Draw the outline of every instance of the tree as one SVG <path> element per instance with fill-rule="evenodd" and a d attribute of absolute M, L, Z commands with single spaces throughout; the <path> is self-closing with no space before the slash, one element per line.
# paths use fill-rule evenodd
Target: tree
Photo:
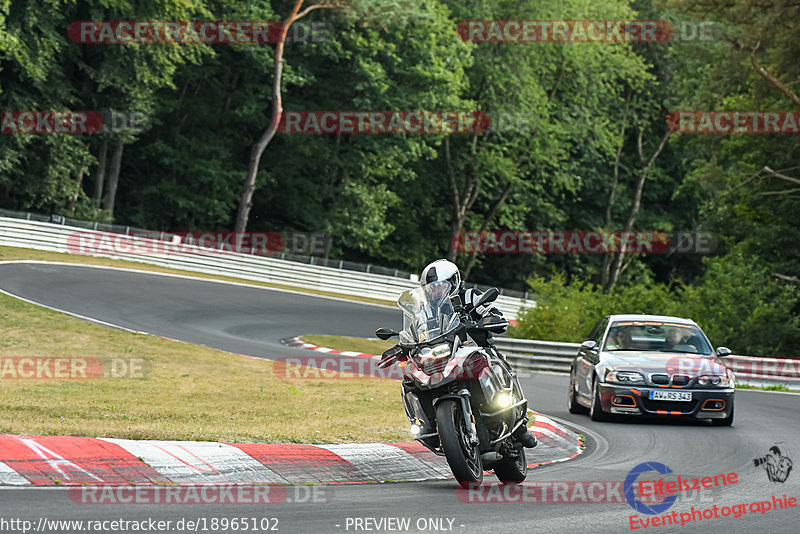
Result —
<path fill-rule="evenodd" d="M 244 232 L 246 229 L 252 204 L 252 199 L 255 188 L 257 174 L 262 154 L 277 132 L 283 112 L 281 81 L 282 81 L 284 49 L 288 32 L 291 25 L 316 9 L 340 8 L 342 4 L 327 3 L 311 4 L 301 11 L 304 0 L 295 0 L 291 13 L 283 22 L 281 34 L 276 45 L 274 64 L 272 96 L 273 100 L 272 117 L 269 126 L 252 147 L 247 172 L 234 228 L 234 232 Z"/>
<path fill-rule="evenodd" d="M 175 69 L 185 61 L 196 61 L 209 49 L 204 45 L 165 44 L 157 46 L 145 44 L 95 45 L 70 42 L 66 30 L 72 22 L 82 20 L 190 20 L 208 13 L 202 0 L 168 0 L 157 4 L 111 0 L 100 5 L 91 2 L 66 0 L 32 0 L 28 2 L 4 6 L 7 37 L 2 42 L 8 57 L 0 83 L 6 95 L 7 109 L 28 110 L 111 110 L 148 113 L 152 112 L 154 93 L 160 87 L 170 86 Z M 91 155 L 92 145 L 76 136 L 40 135 L 5 135 L 0 141 L 0 194 L 18 207 L 48 211 L 79 211 L 86 216 L 100 216 L 83 190 L 83 177 L 97 160 Z M 122 157 L 121 143 L 134 142 L 134 134 L 114 135 L 115 153 Z M 105 193 L 105 206 L 113 206 L 115 198 L 110 187 Z M 117 178 L 111 173 L 107 183 L 112 186 Z"/>
<path fill-rule="evenodd" d="M 558 42 L 514 43 L 477 43 L 474 54 L 476 58 L 469 72 L 470 87 L 466 97 L 475 102 L 476 108 L 499 120 L 504 112 L 513 117 L 525 117 L 520 128 L 467 138 L 451 136 L 452 141 L 445 144 L 442 158 L 447 164 L 443 172 L 451 186 L 451 236 L 465 228 L 484 230 L 492 225 L 514 229 L 529 228 L 546 228 L 566 220 L 565 196 L 578 192 L 585 184 L 588 165 L 600 167 L 611 158 L 616 148 L 620 118 L 616 113 L 627 85 L 639 86 L 650 78 L 644 61 L 627 44 L 595 45 Z M 633 14 L 626 2 L 610 1 L 598 3 L 567 2 L 556 7 L 534 2 L 511 2 L 499 1 L 466 6 L 452 4 L 457 19 L 530 19 L 537 20 L 633 18 Z M 542 264 L 542 258 L 491 258 L 486 272 L 498 273 L 498 263 Z M 465 261 L 469 272 L 482 261 L 474 255 Z M 447 256 L 455 259 L 456 252 L 451 244 Z M 516 284 L 522 283 L 517 269 Z M 604 181 L 607 171 L 596 179 Z"/>

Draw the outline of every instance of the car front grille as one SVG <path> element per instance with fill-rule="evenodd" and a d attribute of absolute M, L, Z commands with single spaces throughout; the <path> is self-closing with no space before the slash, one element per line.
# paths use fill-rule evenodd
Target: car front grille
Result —
<path fill-rule="evenodd" d="M 675 374 L 671 376 L 664 373 L 653 373 L 648 376 L 651 383 L 657 385 L 666 385 L 685 386 L 689 384 L 693 378 L 692 376 Z"/>
<path fill-rule="evenodd" d="M 688 384 L 691 378 L 691 377 L 684 375 L 673 375 L 672 378 L 672 384 L 678 386 L 684 386 Z"/>

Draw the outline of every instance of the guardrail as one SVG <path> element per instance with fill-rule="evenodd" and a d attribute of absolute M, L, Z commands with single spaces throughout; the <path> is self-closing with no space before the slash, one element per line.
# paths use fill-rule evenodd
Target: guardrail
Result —
<path fill-rule="evenodd" d="M 396 300 L 403 291 L 417 286 L 416 282 L 409 279 L 373 273 L 343 270 L 324 266 L 292 262 L 267 256 L 254 255 L 225 251 L 213 251 L 184 243 L 180 245 L 180 251 L 158 252 L 164 250 L 164 243 L 157 240 L 134 236 L 103 232 L 59 224 L 5 217 L 0 217 L 0 245 L 27 248 L 70 254 L 80 235 L 93 239 L 106 239 L 111 243 L 115 240 L 126 239 L 126 246 L 108 246 L 108 253 L 88 255 L 144 263 L 169 268 L 278 284 L 293 287 L 392 301 Z M 499 308 L 511 319 L 515 319 L 525 300 L 502 295 L 496 301 Z M 141 248 L 130 247 L 130 242 L 141 243 Z M 96 247 L 91 249 L 99 252 L 103 247 Z"/>
<path fill-rule="evenodd" d="M 800 359 L 764 358 L 736 355 L 732 355 L 721 359 L 735 374 L 737 383 L 755 386 L 783 385 L 791 389 L 800 390 Z"/>
<path fill-rule="evenodd" d="M 539 341 L 502 337 L 495 337 L 494 341 L 498 350 L 503 353 L 516 369 L 535 372 L 544 371 L 567 374 L 570 369 L 570 365 L 578 350 L 579 344 L 575 343 Z"/>
<path fill-rule="evenodd" d="M 0 208 L 0 218 L 5 217 L 23 220 L 51 223 L 100 232 L 138 236 L 158 240 L 164 242 L 170 242 L 176 239 L 186 241 L 187 235 L 168 232 L 155 231 L 129 226 L 104 223 L 96 221 L 89 221 L 52 214 L 46 215 L 36 213 L 15 211 Z M 418 281 L 417 275 L 395 268 L 389 268 L 378 265 L 324 257 L 318 255 L 305 255 L 295 252 L 272 252 L 271 257 L 298 263 L 323 266 L 337 269 L 365 273 L 381 274 L 396 278 Z M 498 288 L 501 296 L 506 296 L 525 301 L 529 300 L 529 291 L 521 291 L 504 288 Z M 493 286 L 474 283 L 467 283 L 468 287 L 483 290 Z M 244 254 L 264 254 L 264 252 L 253 249 L 251 251 L 241 250 Z M 309 245 L 306 236 L 303 247 Z M 312 234 L 310 236 L 323 236 L 324 234 Z M 195 236 L 204 232 L 193 232 Z M 270 239 L 274 238 L 274 232 L 266 232 L 273 235 Z"/>
<path fill-rule="evenodd" d="M 515 368 L 531 372 L 550 372 L 562 374 L 569 373 L 571 362 L 577 354 L 580 343 L 538 341 L 501 337 L 495 337 L 495 343 L 498 349 L 503 352 Z M 721 359 L 735 374 L 737 383 L 753 386 L 783 385 L 790 389 L 800 390 L 800 359 L 785 359 L 732 355 Z"/>

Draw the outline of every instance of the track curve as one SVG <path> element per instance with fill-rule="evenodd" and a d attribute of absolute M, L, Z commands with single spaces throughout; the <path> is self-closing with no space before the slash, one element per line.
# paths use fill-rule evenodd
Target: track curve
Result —
<path fill-rule="evenodd" d="M 369 336 L 377 326 L 397 324 L 401 314 L 389 308 L 264 289 L 132 272 L 74 266 L 17 263 L 0 265 L 0 289 L 35 302 L 134 329 L 253 356 L 274 357 L 297 353 L 281 345 L 279 339 L 302 333 L 322 333 Z M 661 462 L 683 477 L 704 477 L 736 471 L 739 483 L 712 493 L 687 495 L 666 512 L 736 505 L 769 498 L 773 495 L 800 498 L 800 465 L 785 483 L 770 482 L 762 468 L 754 466 L 753 459 L 764 455 L 772 445 L 779 444 L 785 455 L 800 463 L 800 396 L 741 390 L 737 392 L 736 419 L 732 428 L 644 421 L 600 423 L 566 412 L 567 377 L 541 374 L 521 380 L 533 408 L 568 422 L 587 437 L 587 452 L 573 461 L 538 468 L 530 473 L 526 484 L 580 481 L 623 481 L 633 467 L 645 461 Z M 45 507 L 63 518 L 80 518 L 88 515 L 152 517 L 166 519 L 183 516 L 228 517 L 251 515 L 278 517 L 281 532 L 391 532 L 393 528 L 356 528 L 355 518 L 411 517 L 412 529 L 420 518 L 444 518 L 437 532 L 556 532 L 582 530 L 617 532 L 631 530 L 630 516 L 636 514 L 627 503 L 543 502 L 469 503 L 458 497 L 453 481 L 435 481 L 416 483 L 328 487 L 317 502 L 286 502 L 264 509 L 218 505 L 186 510 L 154 506 L 138 506 L 134 512 L 119 506 L 75 507 L 64 490 L 2 490 L 5 503 L 21 517 L 38 518 Z M 646 531 L 793 531 L 798 508 L 724 518 L 705 519 L 682 526 L 650 528 Z"/>
<path fill-rule="evenodd" d="M 296 351 L 281 345 L 280 340 L 297 334 L 336 334 L 349 336 L 374 337 L 375 325 L 396 325 L 402 318 L 398 309 L 275 289 L 129 270 L 101 268 L 83 265 L 36 263 L 0 263 L 0 289 L 10 294 L 45 306 L 128 329 L 180 340 L 244 355 L 269 358 L 296 355 Z"/>

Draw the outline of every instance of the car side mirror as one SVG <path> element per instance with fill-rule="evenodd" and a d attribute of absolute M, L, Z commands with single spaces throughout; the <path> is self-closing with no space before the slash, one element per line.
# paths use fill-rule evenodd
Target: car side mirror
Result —
<path fill-rule="evenodd" d="M 597 345 L 596 341 L 592 340 L 585 340 L 585 341 L 581 343 L 580 348 L 589 351 L 594 351 L 597 349 Z"/>
<path fill-rule="evenodd" d="M 731 350 L 726 347 L 722 346 L 716 348 L 716 355 L 720 357 L 726 357 L 730 355 L 731 355 Z"/>
<path fill-rule="evenodd" d="M 388 328 L 382 327 L 377 329 L 375 333 L 378 338 L 382 340 L 387 340 L 394 336 L 399 335 L 399 332 L 395 330 Z"/>

